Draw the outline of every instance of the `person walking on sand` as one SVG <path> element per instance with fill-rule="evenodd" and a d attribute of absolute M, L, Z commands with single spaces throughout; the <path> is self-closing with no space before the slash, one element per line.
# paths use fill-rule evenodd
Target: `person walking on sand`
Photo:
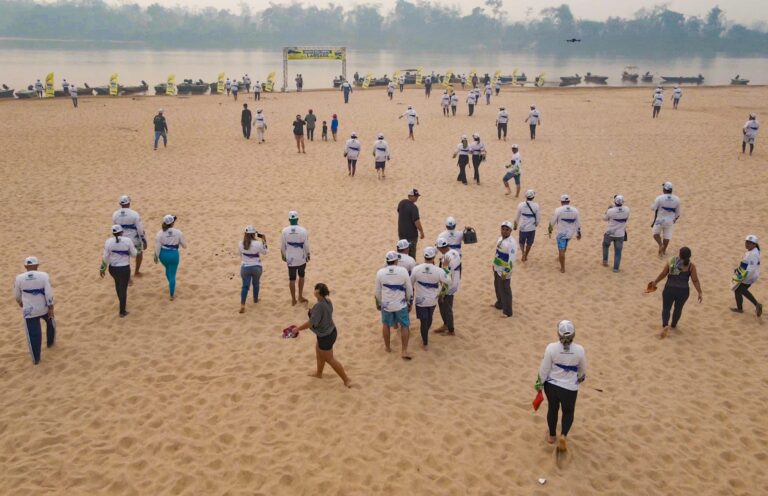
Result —
<path fill-rule="evenodd" d="M 116 224 L 111 227 L 112 236 L 105 242 L 100 271 L 100 277 L 104 278 L 107 268 L 115 283 L 115 287 L 119 302 L 119 315 L 121 319 L 128 315 L 127 308 L 127 291 L 131 274 L 130 261 L 130 257 L 137 257 L 137 252 L 135 246 L 132 240 L 122 236 L 123 232 L 122 226 Z"/>
<path fill-rule="evenodd" d="M 522 253 L 522 262 L 527 261 L 528 256 L 535 239 L 536 230 L 540 222 L 540 208 L 538 203 L 534 202 L 535 194 L 535 190 L 528 190 L 526 193 L 526 200 L 518 204 L 517 211 L 513 227 L 514 230 L 520 229 L 519 236 L 519 246 Z"/>
<path fill-rule="evenodd" d="M 523 121 L 529 124 L 530 136 L 531 141 L 536 139 L 536 130 L 537 126 L 541 125 L 541 120 L 540 113 L 535 105 L 530 105 L 530 111 L 528 117 Z"/>
<path fill-rule="evenodd" d="M 443 287 L 451 282 L 446 272 L 440 268 L 434 265 L 434 260 L 437 255 L 437 249 L 431 246 L 424 249 L 424 263 L 415 266 L 411 272 L 411 282 L 413 287 L 416 316 L 420 323 L 420 330 L 422 341 L 422 349 L 428 352 L 428 334 L 432 324 L 435 307 L 437 306 L 439 295 Z"/>
<path fill-rule="evenodd" d="M 460 82 L 462 90 L 464 90 L 467 82 L 467 78 L 465 74 L 462 74 L 460 78 Z"/>
<path fill-rule="evenodd" d="M 450 116 L 450 112 L 449 108 L 450 106 L 451 96 L 449 95 L 447 90 L 446 89 L 441 97 L 441 104 L 442 112 L 445 117 L 449 117 Z"/>
<path fill-rule="evenodd" d="M 510 163 L 505 165 L 506 172 L 503 178 L 503 183 L 506 189 L 506 195 L 511 195 L 511 190 L 508 182 L 513 179 L 516 185 L 515 199 L 519 197 L 521 185 L 521 168 L 522 160 L 519 151 L 519 146 L 513 143 L 512 148 L 513 155 L 510 161 Z"/>
<path fill-rule="evenodd" d="M 35 365 L 39 364 L 41 359 L 42 339 L 42 332 L 41 319 L 46 323 L 46 344 L 48 349 L 55 345 L 56 331 L 56 326 L 54 318 L 54 298 L 49 273 L 38 271 L 39 262 L 36 256 L 28 256 L 24 262 L 25 272 L 16 276 L 14 284 L 14 297 L 22 311 L 25 322 L 25 329 L 30 352 Z"/>
<path fill-rule="evenodd" d="M 262 90 L 262 84 L 260 81 L 256 81 L 255 85 L 254 86 L 254 100 L 259 101 L 260 101 Z"/>
<path fill-rule="evenodd" d="M 395 86 L 394 82 L 390 80 L 387 85 L 387 95 L 390 101 L 393 99 L 394 89 L 395 91 Z"/>
<path fill-rule="evenodd" d="M 467 96 L 466 101 L 466 102 L 468 106 L 468 114 L 469 116 L 473 116 L 474 110 L 474 108 L 477 102 L 476 99 L 476 95 L 474 91 L 470 90 Z"/>
<path fill-rule="evenodd" d="M 265 142 L 265 133 L 267 129 L 267 124 L 265 116 L 262 109 L 257 109 L 256 113 L 256 117 L 254 119 L 254 123 L 256 127 L 257 137 L 258 143 L 260 144 Z"/>
<path fill-rule="evenodd" d="M 346 105 L 349 101 L 349 97 L 350 95 L 353 91 L 351 84 L 347 81 L 345 80 L 341 85 L 341 91 L 343 92 L 344 102 Z"/>
<path fill-rule="evenodd" d="M 339 125 L 339 121 L 336 113 L 332 115 L 331 126 L 331 131 L 334 143 L 336 140 L 337 142 L 337 134 Z"/>
<path fill-rule="evenodd" d="M 438 300 L 439 311 L 443 322 L 442 326 L 435 330 L 436 333 L 451 336 L 455 336 L 454 318 L 453 309 L 454 299 L 460 287 L 461 277 L 461 254 L 455 250 L 451 249 L 446 238 L 438 238 L 436 244 L 437 250 L 441 253 L 440 266 L 449 276 L 450 282 L 440 293 Z"/>
<path fill-rule="evenodd" d="M 406 239 L 409 243 L 409 255 L 413 258 L 416 254 L 416 248 L 419 238 L 424 239 L 424 232 L 420 220 L 419 210 L 416 204 L 420 196 L 419 190 L 413 188 L 407 193 L 407 198 L 400 201 L 397 208 L 398 216 L 398 239 Z"/>
<path fill-rule="evenodd" d="M 322 123 L 321 136 L 321 140 L 325 142 L 329 141 L 328 140 L 328 128 L 327 121 L 323 120 Z"/>
<path fill-rule="evenodd" d="M 660 89 L 657 89 L 653 96 L 651 105 L 653 110 L 652 114 L 652 118 L 655 119 L 659 116 L 660 112 L 663 102 L 664 98 L 663 94 Z"/>
<path fill-rule="evenodd" d="M 756 316 L 761 317 L 763 310 L 763 305 L 756 300 L 749 290 L 758 280 L 760 272 L 761 258 L 761 253 L 757 235 L 748 235 L 745 240 L 745 245 L 746 251 L 742 260 L 739 266 L 735 271 L 734 280 L 735 283 L 734 290 L 736 306 L 730 310 L 737 313 L 743 313 L 743 299 L 745 298 L 751 302 L 756 308 Z"/>
<path fill-rule="evenodd" d="M 293 133 L 296 141 L 297 149 L 297 153 L 305 153 L 304 130 L 304 126 L 306 123 L 301 117 L 298 113 L 293 123 Z"/>
<path fill-rule="evenodd" d="M 698 302 L 702 303 L 703 297 L 702 291 L 699 281 L 696 267 L 691 261 L 692 251 L 687 247 L 682 247 L 679 251 L 679 256 L 670 258 L 657 278 L 648 283 L 648 290 L 655 290 L 658 284 L 662 279 L 667 278 L 662 295 L 663 304 L 662 313 L 662 330 L 659 337 L 663 339 L 668 336 L 670 329 L 670 311 L 671 313 L 671 328 L 675 329 L 681 317 L 683 308 L 689 297 L 689 278 L 698 292 Z"/>
<path fill-rule="evenodd" d="M 673 184 L 670 182 L 666 182 L 662 185 L 663 189 L 663 194 L 658 196 L 654 201 L 650 209 L 654 212 L 654 220 L 652 224 L 652 232 L 654 240 L 657 242 L 659 256 L 662 257 L 666 254 L 666 250 L 672 237 L 674 226 L 681 215 L 681 203 L 679 197 L 673 194 Z"/>
<path fill-rule="evenodd" d="M 385 170 L 386 164 L 390 159 L 390 149 L 388 143 L 384 139 L 384 133 L 378 133 L 377 140 L 374 144 L 372 153 L 374 157 L 375 167 L 378 179 L 385 179 Z"/>
<path fill-rule="evenodd" d="M 310 260 L 310 252 L 308 231 L 303 227 L 298 224 L 299 216 L 296 211 L 289 211 L 288 216 L 290 225 L 284 228 L 282 232 L 281 251 L 282 260 L 287 264 L 289 276 L 289 287 L 291 295 L 292 303 L 295 306 L 297 302 L 304 303 L 308 301 L 303 297 L 304 282 L 306 265 Z M 296 296 L 296 282 L 298 274 L 298 300 Z"/>
<path fill-rule="evenodd" d="M 416 260 L 409 255 L 410 243 L 405 239 L 400 239 L 396 245 L 396 250 L 398 254 L 398 266 L 405 268 L 410 275 L 413 269 L 416 265 Z"/>
<path fill-rule="evenodd" d="M 69 87 L 69 94 L 72 100 L 73 105 L 74 109 L 78 107 L 78 94 L 77 87 L 75 83 L 72 83 Z"/>
<path fill-rule="evenodd" d="M 450 98 L 451 112 L 452 116 L 456 116 L 456 113 L 459 100 L 458 95 L 454 92 L 452 92 Z"/>
<path fill-rule="evenodd" d="M 320 282 L 314 286 L 314 295 L 317 303 L 309 310 L 309 320 L 295 329 L 299 331 L 309 329 L 316 335 L 317 341 L 315 348 L 316 352 L 317 370 L 312 376 L 321 380 L 325 364 L 329 364 L 341 379 L 346 387 L 351 388 L 352 384 L 345 371 L 343 365 L 333 356 L 333 347 L 337 339 L 337 330 L 332 317 L 333 311 L 333 304 L 329 298 L 330 292 L 326 284 Z"/>
<path fill-rule="evenodd" d="M 512 272 L 517 255 L 518 250 L 518 246 L 511 234 L 513 230 L 513 224 L 509 221 L 503 221 L 500 227 L 500 236 L 497 241 L 496 246 L 495 256 L 493 260 L 494 284 L 496 299 L 494 306 L 496 309 L 501 310 L 504 317 L 510 317 L 514 314 L 512 306 L 513 300 L 511 285 Z"/>
<path fill-rule="evenodd" d="M 500 77 L 496 79 L 495 86 L 495 95 L 498 97 L 500 93 L 501 87 L 502 89 L 502 82 Z"/>
<path fill-rule="evenodd" d="M 413 296 L 413 290 L 411 280 L 406 269 L 398 266 L 398 254 L 392 250 L 386 254 L 385 259 L 387 266 L 378 270 L 375 281 L 375 297 L 377 310 L 381 311 L 382 331 L 386 351 L 391 353 L 390 340 L 390 327 L 399 327 L 401 335 L 402 348 L 401 355 L 404 360 L 412 359 L 408 353 L 409 331 L 410 323 L 409 314 Z"/>
<path fill-rule="evenodd" d="M 241 256 L 241 266 L 240 273 L 242 281 L 241 296 L 241 305 L 239 313 L 244 313 L 246 301 L 251 284 L 253 289 L 253 303 L 256 304 L 259 300 L 260 280 L 263 270 L 263 266 L 262 257 L 268 253 L 267 241 L 265 235 L 257 232 L 253 225 L 249 225 L 245 227 L 243 240 L 239 244 L 238 248 Z"/>
<path fill-rule="evenodd" d="M 457 166 L 459 167 L 459 173 L 456 179 L 466 185 L 468 184 L 466 174 L 466 168 L 469 163 L 470 157 L 472 154 L 472 150 L 468 142 L 468 139 L 466 135 L 462 135 L 460 143 L 457 146 L 456 150 L 453 155 L 453 158 L 458 158 Z"/>
<path fill-rule="evenodd" d="M 677 84 L 674 88 L 673 93 L 673 110 L 677 110 L 679 103 L 680 100 L 682 96 L 682 90 Z"/>
<path fill-rule="evenodd" d="M 247 73 L 245 74 L 243 78 L 243 82 L 247 93 L 250 93 L 251 84 L 251 80 Z"/>
<path fill-rule="evenodd" d="M 143 252 L 148 246 L 144 228 L 139 213 L 131 208 L 131 198 L 127 195 L 122 195 L 119 200 L 120 208 L 112 214 L 112 225 L 120 225 L 123 230 L 123 237 L 129 238 L 133 242 L 137 252 L 136 259 L 136 265 L 134 275 L 140 277 L 140 270 L 143 258 Z"/>
<path fill-rule="evenodd" d="M 226 95 L 229 96 L 230 96 L 232 83 L 230 79 L 231 78 L 227 78 L 225 84 Z"/>
<path fill-rule="evenodd" d="M 426 98 L 430 98 L 431 94 L 432 82 L 431 76 L 427 75 L 424 79 L 425 92 L 425 96 Z"/>
<path fill-rule="evenodd" d="M 344 157 L 346 157 L 348 166 L 348 176 L 354 177 L 356 169 L 356 165 L 361 149 L 361 144 L 357 138 L 357 134 L 353 132 L 345 144 Z"/>
<path fill-rule="evenodd" d="M 415 125 L 419 125 L 419 118 L 416 112 L 411 105 L 408 105 L 406 112 L 401 115 L 398 119 L 405 117 L 408 125 L 409 133 L 408 138 L 415 141 L 413 130 Z"/>
<path fill-rule="evenodd" d="M 486 105 L 490 105 L 492 93 L 492 88 L 490 83 L 486 83 L 484 90 L 486 101 Z"/>
<path fill-rule="evenodd" d="M 743 131 L 742 154 L 744 154 L 746 150 L 746 145 L 749 144 L 750 150 L 748 155 L 752 156 L 754 148 L 756 138 L 760 125 L 756 118 L 756 113 L 750 113 L 748 121 L 743 125 Z"/>
<path fill-rule="evenodd" d="M 548 226 L 548 233 L 550 237 L 555 226 L 557 227 L 556 237 L 561 274 L 565 272 L 565 257 L 569 242 L 575 235 L 577 240 L 581 239 L 580 219 L 578 210 L 570 205 L 570 196 L 564 193 L 560 198 L 561 206 L 555 209 L 554 214 Z"/>
<path fill-rule="evenodd" d="M 35 82 L 34 88 L 37 94 L 38 98 L 42 99 L 43 97 L 44 99 L 44 86 L 40 79 L 37 79 L 36 84 Z"/>
<path fill-rule="evenodd" d="M 314 141 L 314 132 L 317 118 L 312 109 L 309 109 L 308 113 L 305 117 L 304 120 L 306 124 L 307 136 L 308 141 Z"/>
<path fill-rule="evenodd" d="M 497 115 L 496 123 L 498 140 L 501 140 L 503 135 L 503 140 L 506 141 L 507 135 L 507 130 L 509 115 L 505 107 L 501 106 Z"/>
<path fill-rule="evenodd" d="M 158 264 L 158 260 L 165 268 L 165 274 L 169 284 L 169 295 L 172 302 L 175 298 L 176 276 L 180 259 L 179 248 L 187 248 L 187 243 L 183 233 L 174 227 L 177 217 L 174 215 L 168 214 L 163 217 L 162 228 L 156 235 L 154 263 Z"/>
<path fill-rule="evenodd" d="M 446 229 L 437 237 L 447 239 L 449 248 L 456 251 L 460 254 L 464 237 L 462 231 L 456 229 L 457 223 L 455 218 L 451 216 L 446 218 L 445 225 Z"/>
<path fill-rule="evenodd" d="M 168 137 L 168 128 L 166 118 L 165 118 L 163 109 L 159 109 L 158 114 L 154 117 L 153 121 L 154 129 L 154 150 L 157 150 L 158 143 L 161 136 L 163 140 L 164 147 L 167 147 Z"/>
<path fill-rule="evenodd" d="M 252 122 L 252 112 L 248 108 L 247 102 L 243 104 L 243 109 L 241 113 L 241 123 L 243 135 L 245 139 L 250 139 Z"/>
<path fill-rule="evenodd" d="M 537 389 L 543 388 L 548 402 L 547 420 L 548 428 L 548 434 L 547 443 L 552 444 L 556 443 L 557 423 L 560 410 L 562 410 L 561 430 L 556 449 L 561 452 L 567 451 L 567 436 L 573 424 L 575 413 L 575 408 L 579 386 L 586 378 L 587 362 L 585 351 L 582 346 L 573 342 L 575 337 L 575 326 L 570 320 L 561 320 L 557 325 L 558 341 L 548 344 L 545 350 L 538 374 Z"/>
<path fill-rule="evenodd" d="M 231 90 L 234 101 L 237 101 L 238 97 L 239 87 L 239 83 L 237 80 L 233 80 L 231 86 Z"/>
<path fill-rule="evenodd" d="M 474 172 L 473 178 L 478 186 L 480 183 L 480 178 L 479 169 L 481 164 L 486 158 L 486 150 L 485 146 L 481 141 L 479 133 L 473 133 L 473 142 L 470 147 Z"/>
<path fill-rule="evenodd" d="M 621 195 L 615 195 L 613 199 L 614 206 L 608 208 L 604 216 L 604 220 L 607 221 L 607 229 L 604 235 L 602 246 L 602 262 L 603 266 L 608 267 L 609 250 L 612 243 L 614 247 L 614 257 L 613 272 L 619 272 L 619 268 L 622 254 L 623 244 L 627 237 L 627 233 L 626 228 L 630 212 L 628 207 L 624 206 L 624 197 Z"/>
<path fill-rule="evenodd" d="M 403 94 L 405 82 L 406 79 L 404 74 L 401 74 L 399 77 L 399 92 Z"/>

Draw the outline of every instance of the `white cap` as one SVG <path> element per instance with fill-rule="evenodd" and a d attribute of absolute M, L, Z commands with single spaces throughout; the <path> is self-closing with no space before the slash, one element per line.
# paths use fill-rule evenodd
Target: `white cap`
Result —
<path fill-rule="evenodd" d="M 475 140 L 481 139 L 480 138 L 480 137 L 479 133 L 476 132 L 472 135 Z"/>
<path fill-rule="evenodd" d="M 357 138 L 357 134 L 356 132 L 352 132 L 351 134 L 351 138 Z"/>
<path fill-rule="evenodd" d="M 535 196 L 535 191 L 531 189 L 530 189 L 526 191 L 526 198 L 529 199 L 533 199 Z"/>
<path fill-rule="evenodd" d="M 34 256 L 30 256 L 25 258 L 24 264 L 25 266 L 38 265 L 39 263 L 38 258 Z"/>
<path fill-rule="evenodd" d="M 512 230 L 513 226 L 512 222 L 508 221 L 504 221 L 501 223 L 501 227 L 506 227 Z"/>
<path fill-rule="evenodd" d="M 756 235 L 750 234 L 745 238 L 745 242 L 746 241 L 756 244 L 758 243 L 758 238 Z"/>
<path fill-rule="evenodd" d="M 505 106 L 501 106 L 500 109 L 501 110 L 505 110 Z"/>
<path fill-rule="evenodd" d="M 467 138 L 468 140 L 467 135 L 462 135 L 461 138 L 462 142 L 463 140 L 467 140 Z"/>
<path fill-rule="evenodd" d="M 424 258 L 427 259 L 432 259 L 436 257 L 437 253 L 437 251 L 435 247 L 434 247 L 429 246 L 424 249 Z"/>
<path fill-rule="evenodd" d="M 297 211 L 289 211 L 288 214 L 288 219 L 291 220 L 297 220 L 299 217 L 299 215 Z"/>
<path fill-rule="evenodd" d="M 561 320 L 558 324 L 558 335 L 561 337 L 566 337 L 571 336 L 575 334 L 575 329 L 574 325 L 571 321 L 567 320 Z"/>
<path fill-rule="evenodd" d="M 164 111 L 161 107 L 158 111 L 159 113 L 163 113 Z"/>
<path fill-rule="evenodd" d="M 408 104 L 407 109 L 411 110 L 409 109 L 412 109 L 412 107 L 413 106 L 409 105 Z"/>
<path fill-rule="evenodd" d="M 443 248 L 448 246 L 449 244 L 447 240 L 445 238 L 441 237 L 437 239 L 436 244 L 437 248 Z"/>
<path fill-rule="evenodd" d="M 391 262 L 399 260 L 399 254 L 393 251 L 388 251 L 385 257 L 386 262 Z"/>
<path fill-rule="evenodd" d="M 756 119 L 756 114 L 754 113 L 750 113 L 749 115 L 750 119 Z"/>
<path fill-rule="evenodd" d="M 247 225 L 245 228 L 244 232 L 248 234 L 256 234 L 257 231 L 253 225 Z"/>
<path fill-rule="evenodd" d="M 511 147 L 513 149 L 519 149 L 519 145 L 517 144 L 512 144 Z"/>
<path fill-rule="evenodd" d="M 127 205 L 131 203 L 131 200 L 129 196 L 128 195 L 124 195 L 120 197 L 119 202 L 120 205 Z"/>
<path fill-rule="evenodd" d="M 530 107 L 531 108 L 535 109 L 536 107 L 536 105 L 535 104 L 531 104 Z"/>
<path fill-rule="evenodd" d="M 447 216 L 445 223 L 446 227 L 448 227 L 452 228 L 456 226 L 456 221 L 454 217 L 450 216 L 448 218 Z"/>
<path fill-rule="evenodd" d="M 123 228 L 121 225 L 117 224 L 116 224 L 112 226 L 111 229 L 112 234 L 116 234 L 121 233 L 123 232 Z"/>
<path fill-rule="evenodd" d="M 563 202 L 569 202 L 570 200 L 570 198 L 568 194 L 563 194 L 562 196 L 561 194 L 560 201 Z"/>
<path fill-rule="evenodd" d="M 405 239 L 402 239 L 398 241 L 396 245 L 398 251 L 399 250 L 408 249 L 410 245 L 409 241 Z"/>
<path fill-rule="evenodd" d="M 163 223 L 167 225 L 173 224 L 175 222 L 176 218 L 177 217 L 171 214 L 168 214 L 163 217 Z"/>
<path fill-rule="evenodd" d="M 668 181 L 664 183 L 663 186 L 664 191 L 672 191 L 673 189 L 673 184 L 670 182 Z"/>
<path fill-rule="evenodd" d="M 417 196 L 415 197 L 421 196 L 419 192 L 416 188 L 412 188 L 407 194 L 407 196 Z"/>
<path fill-rule="evenodd" d="M 261 110 L 260 108 L 255 111 L 258 113 L 262 113 L 262 108 Z"/>
<path fill-rule="evenodd" d="M 384 139 L 384 134 L 382 133 L 378 133 L 377 135 L 377 139 Z"/>
<path fill-rule="evenodd" d="M 621 195 L 616 195 L 614 198 L 614 203 L 619 206 L 623 205 L 624 203 L 624 197 Z"/>

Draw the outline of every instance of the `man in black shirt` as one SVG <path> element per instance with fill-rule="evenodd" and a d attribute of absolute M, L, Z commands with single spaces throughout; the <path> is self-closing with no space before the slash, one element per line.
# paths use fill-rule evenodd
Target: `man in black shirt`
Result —
<path fill-rule="evenodd" d="M 398 215 L 398 235 L 399 239 L 405 239 L 409 241 L 409 254 L 412 258 L 416 256 L 416 246 L 419 238 L 424 239 L 424 233 L 420 220 L 419 211 L 416 202 L 421 194 L 414 188 L 408 192 L 408 198 L 401 200 L 397 207 Z"/>
<path fill-rule="evenodd" d="M 156 115 L 153 120 L 155 137 L 154 142 L 154 150 L 157 150 L 158 143 L 161 136 L 163 137 L 164 147 L 167 147 L 167 139 L 168 129 L 166 120 L 163 114 L 163 109 L 160 109 Z"/>
<path fill-rule="evenodd" d="M 243 110 L 241 114 L 241 123 L 244 137 L 247 139 L 250 139 L 251 132 L 252 118 L 252 113 L 248 108 L 248 104 L 243 104 Z"/>

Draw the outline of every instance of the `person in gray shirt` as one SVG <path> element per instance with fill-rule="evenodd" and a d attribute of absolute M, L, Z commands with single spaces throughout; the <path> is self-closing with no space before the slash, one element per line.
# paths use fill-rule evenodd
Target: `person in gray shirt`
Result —
<path fill-rule="evenodd" d="M 307 136 L 308 141 L 313 141 L 315 125 L 317 119 L 315 114 L 314 114 L 312 109 L 309 109 L 308 113 L 305 117 Z"/>

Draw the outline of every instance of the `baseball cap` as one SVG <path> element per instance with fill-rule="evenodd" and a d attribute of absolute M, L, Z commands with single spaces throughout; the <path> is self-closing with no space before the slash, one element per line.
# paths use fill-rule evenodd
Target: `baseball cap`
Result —
<path fill-rule="evenodd" d="M 571 336 L 575 334 L 575 329 L 574 325 L 571 321 L 567 320 L 561 320 L 558 324 L 558 333 L 560 337 L 566 337 Z"/>
<path fill-rule="evenodd" d="M 356 132 L 352 132 L 351 134 L 351 138 L 357 138 L 357 134 Z"/>
<path fill-rule="evenodd" d="M 517 144 L 512 144 L 511 148 L 514 149 L 519 149 L 519 145 Z"/>
<path fill-rule="evenodd" d="M 756 244 L 758 243 L 758 237 L 755 235 L 751 234 L 747 236 L 746 235 L 745 241 L 747 241 Z"/>
<path fill-rule="evenodd" d="M 405 239 L 402 239 L 397 242 L 396 246 L 398 250 L 407 249 L 408 249 L 410 245 L 409 241 Z"/>
<path fill-rule="evenodd" d="M 756 119 L 756 114 L 754 113 L 750 113 L 749 116 L 752 119 Z"/>
<path fill-rule="evenodd" d="M 454 217 L 450 216 L 446 219 L 445 223 L 446 227 L 455 227 L 456 225 L 456 221 Z"/>
<path fill-rule="evenodd" d="M 415 188 L 414 188 L 410 190 L 409 191 L 407 195 L 408 196 L 416 196 L 416 197 L 420 196 L 420 195 L 419 191 Z"/>
<path fill-rule="evenodd" d="M 122 233 L 123 231 L 122 225 L 116 224 L 111 227 L 111 232 L 114 234 Z"/>
<path fill-rule="evenodd" d="M 501 227 L 506 227 L 510 229 L 514 228 L 513 227 L 512 223 L 509 221 L 504 221 L 501 223 Z"/>
<path fill-rule="evenodd" d="M 663 185 L 663 189 L 666 191 L 672 191 L 673 189 L 673 185 L 672 183 L 667 181 Z"/>
<path fill-rule="evenodd" d="M 177 217 L 171 214 L 168 214 L 163 217 L 163 223 L 167 225 L 169 225 L 175 222 L 176 218 Z"/>
<path fill-rule="evenodd" d="M 530 107 L 530 108 L 535 109 L 536 107 L 536 105 L 535 104 L 531 104 Z"/>
<path fill-rule="evenodd" d="M 377 139 L 384 139 L 384 134 L 382 133 L 378 133 L 377 135 Z"/>
<path fill-rule="evenodd" d="M 386 262 L 391 262 L 395 261 L 399 259 L 399 257 L 397 253 L 393 251 L 388 251 L 385 257 Z"/>
<path fill-rule="evenodd" d="M 297 220 L 299 217 L 298 212 L 294 211 L 289 211 L 288 215 L 288 219 L 291 220 Z"/>
<path fill-rule="evenodd" d="M 431 259 L 435 258 L 437 254 L 437 250 L 433 247 L 429 246 L 424 249 L 424 258 L 427 259 Z"/>
<path fill-rule="evenodd" d="M 479 139 L 480 137 L 479 133 L 473 133 L 473 135 L 472 135 L 475 140 Z"/>
<path fill-rule="evenodd" d="M 563 202 L 569 202 L 570 200 L 570 198 L 568 194 L 563 194 L 562 196 L 561 194 L 560 201 Z"/>
<path fill-rule="evenodd" d="M 448 245 L 448 241 L 444 238 L 441 237 L 437 239 L 436 244 L 437 248 L 441 248 L 449 246 Z"/>
<path fill-rule="evenodd" d="M 25 258 L 24 264 L 25 266 L 38 265 L 39 263 L 38 258 L 34 256 L 30 256 Z"/>
<path fill-rule="evenodd" d="M 412 109 L 412 107 L 413 106 L 409 105 L 408 104 L 407 109 L 411 110 L 409 109 Z"/>
<path fill-rule="evenodd" d="M 533 190 L 527 190 L 526 193 L 526 198 L 529 199 L 533 199 L 535 196 L 535 191 Z"/>
<path fill-rule="evenodd" d="M 248 234 L 254 234 L 257 232 L 254 226 L 250 225 L 247 225 L 244 232 Z"/>
<path fill-rule="evenodd" d="M 258 113 L 262 113 L 262 109 L 257 109 L 256 112 Z"/>
<path fill-rule="evenodd" d="M 461 140 L 466 140 L 468 139 L 467 136 L 468 135 L 462 135 L 461 138 Z"/>
<path fill-rule="evenodd" d="M 158 111 L 158 112 L 162 114 L 164 111 L 161 107 Z"/>
<path fill-rule="evenodd" d="M 119 204 L 122 205 L 126 205 L 131 203 L 131 200 L 129 196 L 127 195 L 122 195 L 119 200 Z"/>
<path fill-rule="evenodd" d="M 501 110 L 505 110 L 505 108 L 506 107 L 502 106 L 498 109 Z"/>
<path fill-rule="evenodd" d="M 614 198 L 614 203 L 619 206 L 624 204 L 624 197 L 621 195 L 616 195 Z"/>

